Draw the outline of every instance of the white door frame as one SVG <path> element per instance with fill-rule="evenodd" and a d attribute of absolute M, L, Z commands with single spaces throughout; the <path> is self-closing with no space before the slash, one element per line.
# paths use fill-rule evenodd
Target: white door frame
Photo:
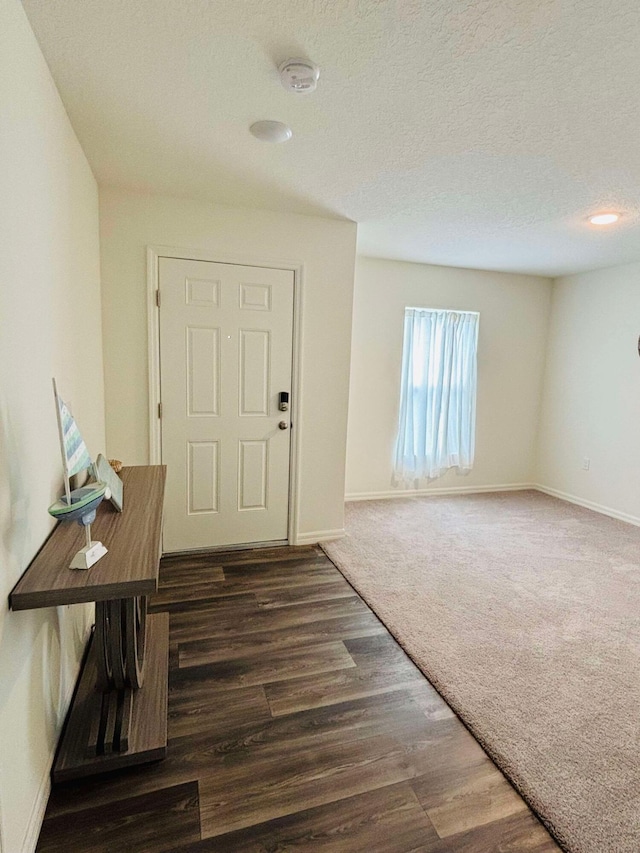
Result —
<path fill-rule="evenodd" d="M 300 490 L 299 485 L 301 433 L 302 353 L 303 263 L 288 260 L 258 259 L 251 257 L 228 256 L 205 250 L 153 245 L 147 247 L 147 315 L 148 349 L 149 447 L 150 464 L 161 464 L 161 420 L 158 415 L 161 398 L 159 312 L 156 295 L 159 287 L 159 258 L 169 258 L 288 270 L 294 273 L 294 293 L 292 387 L 290 414 L 292 425 L 290 454 L 288 540 L 290 545 L 297 544 Z"/>

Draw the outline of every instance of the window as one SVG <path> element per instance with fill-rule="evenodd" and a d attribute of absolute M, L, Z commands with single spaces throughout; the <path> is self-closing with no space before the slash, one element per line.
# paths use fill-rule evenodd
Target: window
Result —
<path fill-rule="evenodd" d="M 475 438 L 476 361 L 479 314 L 475 312 L 406 308 L 405 313 L 399 425 L 395 451 L 394 480 L 398 482 L 439 477 L 450 468 L 456 468 L 459 474 L 467 474 L 473 466 Z"/>

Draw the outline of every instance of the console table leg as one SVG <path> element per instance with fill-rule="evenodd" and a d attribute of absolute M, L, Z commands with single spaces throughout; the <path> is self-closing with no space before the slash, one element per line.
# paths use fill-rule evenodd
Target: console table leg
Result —
<path fill-rule="evenodd" d="M 96 688 L 103 692 L 128 688 L 138 689 L 142 686 L 146 631 L 147 597 L 138 597 L 96 602 L 97 677 Z"/>
<path fill-rule="evenodd" d="M 108 652 L 109 656 L 108 667 L 111 674 L 111 690 L 123 690 L 126 684 L 126 664 L 124 646 L 124 633 L 125 629 L 123 616 L 124 608 L 124 601 L 120 599 L 108 601 L 109 614 Z"/>
<path fill-rule="evenodd" d="M 107 666 L 98 640 L 101 628 L 97 626 L 92 638 L 70 710 L 53 771 L 54 783 L 160 759 L 165 756 L 167 747 L 167 718 L 169 638 L 169 613 L 157 613 L 146 617 L 145 681 L 143 689 L 126 687 L 122 690 L 97 690 L 98 660 L 103 657 L 102 668 Z"/>
<path fill-rule="evenodd" d="M 119 751 L 118 714 L 120 691 L 111 691 L 103 695 L 103 699 L 102 710 L 104 715 L 106 706 L 106 713 L 103 742 L 99 745 L 101 754 L 108 754 Z"/>
<path fill-rule="evenodd" d="M 130 733 L 133 708 L 133 703 L 134 691 L 130 689 L 125 689 L 122 694 L 121 709 L 121 722 L 119 736 L 119 752 L 127 752 L 129 748 Z"/>
<path fill-rule="evenodd" d="M 109 623 L 110 615 L 110 601 L 97 601 L 95 605 L 95 634 L 94 641 L 96 645 L 96 665 L 97 669 L 96 688 L 102 692 L 106 692 L 112 688 L 113 684 L 110 662 L 110 627 Z"/>
<path fill-rule="evenodd" d="M 125 650 L 125 673 L 127 686 L 135 689 L 142 687 L 146 631 L 147 597 L 141 597 L 123 599 Z"/>
<path fill-rule="evenodd" d="M 103 694 L 99 724 L 94 723 L 90 733 L 88 749 L 98 755 L 128 751 L 131 717 L 134 691 L 142 687 L 146 632 L 147 597 L 136 597 L 96 602 L 96 689 Z"/>

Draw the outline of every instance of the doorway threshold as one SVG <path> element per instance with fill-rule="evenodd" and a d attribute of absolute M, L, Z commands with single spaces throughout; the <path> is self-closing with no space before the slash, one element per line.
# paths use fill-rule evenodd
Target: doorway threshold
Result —
<path fill-rule="evenodd" d="M 189 549 L 167 552 L 163 552 L 162 557 L 169 557 L 194 554 L 199 555 L 210 553 L 229 551 L 237 551 L 264 548 L 284 547 L 289 545 L 289 540 L 276 540 L 235 544 L 231 544 L 216 546 L 209 546 L 201 548 Z"/>

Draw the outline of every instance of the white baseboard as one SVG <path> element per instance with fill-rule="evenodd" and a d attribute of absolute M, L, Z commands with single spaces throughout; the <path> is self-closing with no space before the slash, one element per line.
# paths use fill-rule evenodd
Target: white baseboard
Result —
<path fill-rule="evenodd" d="M 57 736 L 52 746 L 44 773 L 41 779 L 37 794 L 34 800 L 22 844 L 19 853 L 35 853 L 38 840 L 41 830 L 51 790 L 51 773 L 59 740 L 64 724 L 64 719 Z M 66 695 L 64 704 L 65 710 L 65 720 L 68 713 L 80 672 L 79 667 L 76 677 Z M 92 626 L 90 625 L 86 633 L 84 646 L 85 650 L 91 634 Z M 0 848 L 1 853 L 4 848 Z"/>
<path fill-rule="evenodd" d="M 531 487 L 541 492 L 560 499 L 589 509 L 622 521 L 638 526 L 640 526 L 640 518 L 594 502 L 586 500 L 550 487 L 545 486 L 541 484 L 536 484 Z"/>
<path fill-rule="evenodd" d="M 55 743 L 48 760 L 46 770 L 41 780 L 37 794 L 34 800 L 26 830 L 21 847 L 21 853 L 33 853 L 35 852 L 42 825 L 51 789 L 50 771 L 53 764 L 57 744 Z"/>
<path fill-rule="evenodd" d="M 536 486 L 530 483 L 520 483 L 516 484 L 504 484 L 481 486 L 438 487 L 413 490 L 405 489 L 398 489 L 387 491 L 355 493 L 345 494 L 345 501 L 355 501 L 378 500 L 392 498 L 400 498 L 432 495 L 436 496 L 460 494 L 518 491 L 537 488 Z"/>
<path fill-rule="evenodd" d="M 339 539 L 345 537 L 345 528 L 339 529 L 327 530 L 298 534 L 294 543 L 293 544 L 298 545 L 315 544 L 324 541 Z"/>
<path fill-rule="evenodd" d="M 518 484 L 505 484 L 482 486 L 441 487 L 413 490 L 395 490 L 365 493 L 352 493 L 345 495 L 345 501 L 361 501 L 408 497 L 441 496 L 459 494 L 468 494 L 517 491 L 532 489 L 634 525 L 640 526 L 640 517 L 625 513 L 598 503 L 586 500 L 562 491 L 538 483 L 520 483 Z"/>

